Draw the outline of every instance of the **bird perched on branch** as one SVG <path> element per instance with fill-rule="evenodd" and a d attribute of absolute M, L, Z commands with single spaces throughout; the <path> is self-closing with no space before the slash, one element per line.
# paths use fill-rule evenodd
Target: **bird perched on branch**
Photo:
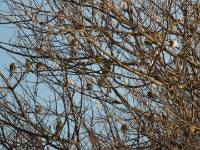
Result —
<path fill-rule="evenodd" d="M 177 41 L 175 40 L 170 40 L 170 47 L 175 48 L 177 44 Z"/>
<path fill-rule="evenodd" d="M 43 109 L 42 106 L 36 105 L 35 108 L 35 112 L 37 113 L 41 113 Z"/>
<path fill-rule="evenodd" d="M 93 86 L 91 81 L 88 81 L 87 85 L 87 89 L 89 90 L 93 90 L 92 89 Z"/>
<path fill-rule="evenodd" d="M 128 130 L 128 126 L 126 124 L 122 124 L 121 129 L 122 133 L 125 134 Z"/>
<path fill-rule="evenodd" d="M 71 50 L 72 54 L 76 54 L 77 50 L 78 49 L 76 45 L 70 45 Z"/>
<path fill-rule="evenodd" d="M 37 63 L 37 67 L 36 65 L 37 70 L 44 70 L 45 69 L 45 65 L 42 63 L 41 62 Z"/>
<path fill-rule="evenodd" d="M 148 97 L 151 98 L 156 98 L 156 96 L 154 92 L 152 91 L 148 91 L 147 94 Z"/>
<path fill-rule="evenodd" d="M 26 68 L 31 69 L 29 70 L 33 71 L 32 64 L 33 64 L 27 57 L 25 64 Z"/>
<path fill-rule="evenodd" d="M 98 63 L 102 63 L 104 61 L 104 57 L 100 55 L 96 57 L 96 62 Z"/>
<path fill-rule="evenodd" d="M 13 63 L 11 64 L 10 65 L 10 73 L 9 77 L 12 77 L 14 72 L 16 69 L 16 67 L 14 63 Z"/>
<path fill-rule="evenodd" d="M 59 132 L 59 129 L 60 131 L 63 126 L 63 122 L 59 119 L 58 118 L 56 128 L 56 132 Z"/>
<path fill-rule="evenodd" d="M 77 43 L 77 38 L 75 38 L 70 42 L 69 46 L 71 50 L 72 54 L 76 54 L 77 50 L 78 50 Z"/>

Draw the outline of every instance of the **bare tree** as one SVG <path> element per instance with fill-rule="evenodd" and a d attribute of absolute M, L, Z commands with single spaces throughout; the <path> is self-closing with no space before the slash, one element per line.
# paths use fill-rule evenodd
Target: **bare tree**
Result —
<path fill-rule="evenodd" d="M 9 27 L 14 34 L 10 41 L 0 42 L 1 51 L 6 51 L 13 59 L 12 64 L 7 64 L 7 70 L 1 70 L 0 74 L 1 80 L 0 85 L 1 89 L 0 112 L 0 142 L 3 149 L 112 149 L 200 149 L 200 143 L 200 26 L 200 3 L 195 0 L 171 0 L 167 1 L 161 0 L 142 1 L 138 0 L 66 0 L 40 1 L 30 0 L 26 1 L 18 0 L 0 1 L 4 7 L 0 12 L 1 24 Z M 10 71 L 10 77 L 5 73 Z"/>

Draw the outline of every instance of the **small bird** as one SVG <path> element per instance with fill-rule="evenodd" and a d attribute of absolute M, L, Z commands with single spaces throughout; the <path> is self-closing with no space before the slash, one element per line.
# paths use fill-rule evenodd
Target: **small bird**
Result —
<path fill-rule="evenodd" d="M 69 82 L 72 86 L 74 84 L 74 80 L 72 79 L 71 78 Z"/>
<path fill-rule="evenodd" d="M 12 77 L 14 72 L 16 68 L 15 64 L 13 63 L 11 64 L 10 65 L 10 73 L 9 77 Z"/>
<path fill-rule="evenodd" d="M 152 91 L 148 91 L 147 94 L 148 97 L 151 98 L 156 98 L 156 96 L 154 92 Z"/>
<path fill-rule="evenodd" d="M 177 44 L 177 41 L 175 40 L 170 40 L 170 47 L 175 48 Z"/>
<path fill-rule="evenodd" d="M 58 133 L 59 129 L 60 131 L 63 126 L 63 122 L 59 119 L 58 118 L 56 128 L 56 133 L 57 131 Z"/>
<path fill-rule="evenodd" d="M 32 64 L 33 64 L 27 57 L 25 64 L 26 67 L 32 71 L 33 71 Z"/>
<path fill-rule="evenodd" d="M 76 54 L 77 50 L 78 49 L 76 45 L 70 45 L 71 50 L 72 54 Z"/>
<path fill-rule="evenodd" d="M 78 48 L 77 45 L 77 38 L 74 38 L 69 44 L 70 50 L 71 48 L 71 53 L 74 54 L 76 54 Z"/>
<path fill-rule="evenodd" d="M 128 130 L 128 126 L 126 124 L 122 124 L 121 129 L 122 133 L 125 134 Z"/>
<path fill-rule="evenodd" d="M 36 105 L 35 108 L 35 112 L 37 113 L 41 113 L 43 109 L 42 106 Z"/>
<path fill-rule="evenodd" d="M 96 103 L 96 107 L 97 109 L 101 106 L 100 105 L 99 103 Z"/>
<path fill-rule="evenodd" d="M 93 85 L 92 85 L 91 81 L 88 81 L 87 85 L 87 89 L 90 90 L 92 90 Z"/>
<path fill-rule="evenodd" d="M 35 67 L 39 70 L 44 70 L 45 68 L 44 64 L 40 62 L 36 64 L 38 65 Z"/>
<path fill-rule="evenodd" d="M 104 86 L 106 83 L 102 80 L 104 79 L 99 78 L 97 82 L 99 86 Z"/>
<path fill-rule="evenodd" d="M 97 64 L 98 63 L 102 63 L 102 62 L 104 59 L 104 57 L 100 55 L 101 56 L 97 56 L 96 59 Z"/>

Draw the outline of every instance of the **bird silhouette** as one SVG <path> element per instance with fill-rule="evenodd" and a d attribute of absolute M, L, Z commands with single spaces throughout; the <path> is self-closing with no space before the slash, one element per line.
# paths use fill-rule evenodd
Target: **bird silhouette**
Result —
<path fill-rule="evenodd" d="M 16 69 L 16 67 L 14 63 L 13 63 L 11 64 L 10 65 L 10 73 L 9 77 L 12 77 L 14 72 Z"/>

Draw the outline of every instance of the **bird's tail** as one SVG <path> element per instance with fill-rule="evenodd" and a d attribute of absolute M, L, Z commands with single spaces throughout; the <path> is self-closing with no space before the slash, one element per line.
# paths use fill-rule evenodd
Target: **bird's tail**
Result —
<path fill-rule="evenodd" d="M 13 72 L 10 72 L 9 78 L 11 78 L 13 76 Z"/>

